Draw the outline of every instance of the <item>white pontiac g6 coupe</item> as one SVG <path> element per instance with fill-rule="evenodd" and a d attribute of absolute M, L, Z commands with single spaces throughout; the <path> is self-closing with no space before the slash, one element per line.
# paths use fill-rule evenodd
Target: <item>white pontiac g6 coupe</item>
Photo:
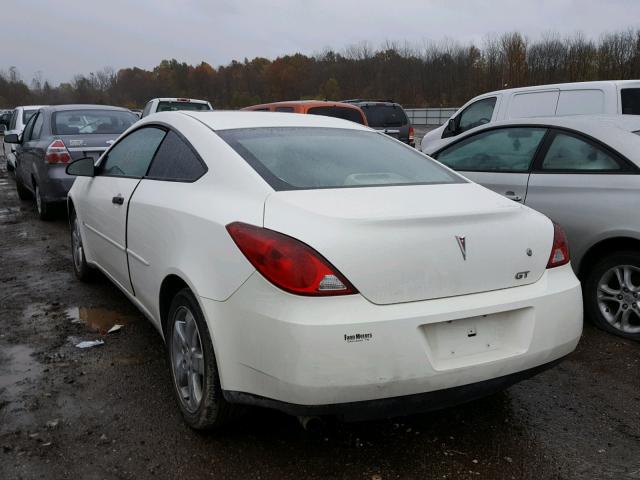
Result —
<path fill-rule="evenodd" d="M 68 196 L 74 273 L 84 281 L 95 267 L 103 272 L 145 314 L 165 339 L 175 393 L 187 424 L 199 430 L 228 422 L 241 404 L 267 406 L 300 416 L 337 415 L 348 420 L 398 415 L 444 407 L 494 392 L 549 367 L 574 350 L 582 330 L 581 288 L 570 266 L 568 249 L 562 231 L 543 215 L 481 187 L 404 144 L 361 125 L 334 118 L 280 113 L 240 112 L 167 112 L 147 117 L 127 130 L 96 164 L 89 158 L 69 164 L 68 173 L 78 176 Z"/>

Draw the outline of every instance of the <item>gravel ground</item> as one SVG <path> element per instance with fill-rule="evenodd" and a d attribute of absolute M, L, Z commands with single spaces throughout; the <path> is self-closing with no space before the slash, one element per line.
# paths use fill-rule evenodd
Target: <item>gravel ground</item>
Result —
<path fill-rule="evenodd" d="M 320 434 L 306 433 L 295 419 L 273 411 L 257 409 L 223 432 L 202 434 L 189 430 L 181 420 L 170 386 L 170 377 L 160 336 L 116 288 L 103 278 L 89 285 L 78 283 L 72 274 L 67 221 L 62 211 L 58 220 L 46 223 L 37 220 L 32 203 L 17 200 L 14 183 L 0 159 L 0 425 L 0 479 L 36 478 L 59 479 L 230 478 L 282 479 L 316 478 L 373 479 L 410 478 L 471 478 L 522 479 L 559 478 L 640 479 L 640 345 L 603 333 L 587 324 L 577 351 L 555 368 L 489 398 L 434 413 L 403 418 L 351 424 L 329 421 Z M 104 339 L 105 345 L 83 351 L 74 347 L 79 340 Z M 114 323 L 125 324 L 118 333 L 103 334 Z"/>

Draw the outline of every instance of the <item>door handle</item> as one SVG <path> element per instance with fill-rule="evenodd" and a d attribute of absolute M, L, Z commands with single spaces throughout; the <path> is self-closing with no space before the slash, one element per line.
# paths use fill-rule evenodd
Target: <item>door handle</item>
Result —
<path fill-rule="evenodd" d="M 124 201 L 124 197 L 120 194 L 117 195 L 112 198 L 112 203 L 118 205 L 123 205 Z"/>
<path fill-rule="evenodd" d="M 513 201 L 518 202 L 522 202 L 523 198 L 522 196 L 515 194 L 516 193 L 512 191 L 508 191 L 506 192 L 505 192 L 504 196 Z"/>

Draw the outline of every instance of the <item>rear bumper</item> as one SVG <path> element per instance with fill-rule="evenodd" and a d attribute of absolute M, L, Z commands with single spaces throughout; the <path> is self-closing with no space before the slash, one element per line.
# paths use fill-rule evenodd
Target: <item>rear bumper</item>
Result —
<path fill-rule="evenodd" d="M 47 202 L 62 202 L 66 200 L 69 191 L 75 180 L 75 177 L 66 174 L 66 165 L 50 165 L 45 171 L 46 178 L 40 180 L 40 187 L 43 199 Z"/>
<path fill-rule="evenodd" d="M 382 412 L 399 402 L 405 404 L 400 413 L 415 404 L 422 410 L 472 399 L 508 385 L 569 354 L 576 346 L 582 331 L 582 304 L 580 286 L 570 265 L 546 271 L 538 282 L 525 286 L 457 297 L 390 305 L 374 305 L 359 295 L 327 298 L 300 297 L 282 292 L 255 273 L 227 300 L 222 302 L 200 298 L 214 342 L 222 386 L 230 401 L 269 405 L 291 413 L 337 412 L 357 409 L 358 402 L 382 402 Z M 443 396 L 454 400 L 441 401 Z"/>
<path fill-rule="evenodd" d="M 450 407 L 484 397 L 501 391 L 516 383 L 531 377 L 558 364 L 563 359 L 558 359 L 551 362 L 535 367 L 508 375 L 461 386 L 429 392 L 390 398 L 343 403 L 320 405 L 303 405 L 287 403 L 242 392 L 228 391 L 223 391 L 225 399 L 231 403 L 270 408 L 275 409 L 294 416 L 337 416 L 347 421 L 357 421 L 411 415 Z"/>

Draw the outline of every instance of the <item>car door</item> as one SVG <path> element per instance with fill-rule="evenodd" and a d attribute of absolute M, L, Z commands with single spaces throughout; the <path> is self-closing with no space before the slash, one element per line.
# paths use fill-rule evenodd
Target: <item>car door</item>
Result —
<path fill-rule="evenodd" d="M 515 201 L 522 202 L 526 198 L 530 169 L 537 152 L 547 131 L 545 127 L 514 127 L 497 128 L 476 133 L 444 148 L 434 155 L 437 160 L 455 170 L 459 171 L 469 179 Z"/>
<path fill-rule="evenodd" d="M 192 185 L 206 172 L 207 167 L 185 138 L 173 131 L 169 131 L 157 151 L 147 174 L 140 183 L 130 203 L 128 221 L 128 248 L 130 275 L 136 297 L 155 319 L 159 318 L 158 305 L 158 297 L 161 284 L 169 266 L 176 267 L 167 263 L 175 254 L 176 236 L 172 232 L 188 230 L 197 238 L 207 236 L 207 232 L 201 228 L 203 223 L 189 215 L 182 215 L 180 205 L 184 203 L 184 198 L 199 198 L 197 185 Z M 189 250 L 190 244 L 182 244 L 179 248 Z M 194 196 L 188 197 L 187 192 L 191 192 Z"/>
<path fill-rule="evenodd" d="M 575 132 L 560 130 L 552 130 L 547 138 L 530 176 L 526 204 L 543 213 L 562 226 L 567 235 L 575 267 L 591 244 L 609 234 L 633 231 L 637 231 L 637 215 L 633 215 L 640 207 L 638 199 L 638 169 L 616 152 L 605 146 Z"/>
<path fill-rule="evenodd" d="M 138 129 L 119 140 L 101 159 L 95 176 L 83 183 L 77 194 L 79 198 L 77 206 L 84 230 L 89 257 L 115 282 L 124 290 L 132 294 L 134 293 L 129 276 L 126 251 L 127 245 L 126 224 L 129 201 L 141 178 L 145 175 L 153 157 L 166 132 L 161 128 L 151 126 Z"/>
<path fill-rule="evenodd" d="M 442 139 L 458 135 L 478 126 L 486 124 L 495 119 L 496 107 L 498 97 L 492 96 L 480 99 L 472 103 L 466 107 L 457 115 L 450 120 L 451 123 L 446 124 L 442 135 Z"/>
<path fill-rule="evenodd" d="M 34 161 L 34 157 L 33 153 L 34 147 L 32 139 L 32 134 L 36 120 L 41 117 L 41 114 L 36 114 L 30 118 L 22 133 L 22 142 L 16 146 L 15 154 L 16 160 L 16 168 L 15 173 L 17 178 L 31 190 L 33 185 L 32 178 L 32 166 Z"/>

